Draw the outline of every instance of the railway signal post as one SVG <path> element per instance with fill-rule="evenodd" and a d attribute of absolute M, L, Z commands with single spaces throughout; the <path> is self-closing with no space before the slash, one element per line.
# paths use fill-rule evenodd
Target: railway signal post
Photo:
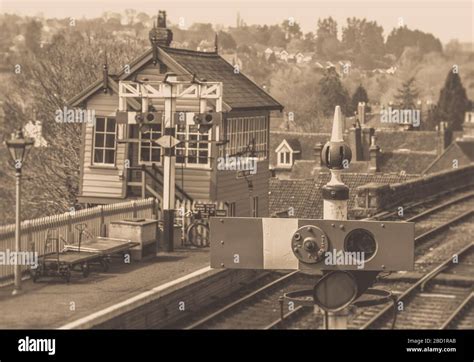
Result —
<path fill-rule="evenodd" d="M 324 165 L 329 168 L 331 175 L 330 181 L 322 188 L 323 204 L 323 218 L 327 220 L 347 220 L 348 209 L 349 191 L 349 187 L 342 182 L 341 175 L 343 169 L 348 167 L 352 157 L 351 148 L 343 141 L 343 121 L 340 106 L 336 106 L 334 116 L 332 132 L 330 141 L 323 147 L 321 154 L 321 160 Z M 347 321 L 348 309 L 345 307 L 337 311 L 327 311 L 325 314 L 327 329 L 347 329 Z M 355 281 L 351 282 L 348 278 L 346 288 L 354 288 Z M 324 283 L 323 280 L 318 283 Z"/>
<path fill-rule="evenodd" d="M 215 132 L 216 142 L 219 134 L 217 119 L 222 113 L 222 95 L 223 87 L 221 82 L 211 82 L 194 80 L 190 81 L 179 80 L 174 73 L 167 73 L 163 81 L 119 81 L 119 109 L 117 113 L 117 121 L 119 128 L 119 142 L 130 143 L 140 140 L 127 138 L 129 124 L 145 127 L 152 122 L 157 122 L 163 125 L 163 136 L 152 143 L 164 148 L 163 163 L 163 194 L 162 198 L 163 220 L 163 237 L 167 242 L 166 247 L 167 251 L 173 251 L 175 198 L 176 189 L 175 178 L 176 146 L 181 142 L 176 137 L 176 119 L 186 123 L 188 119 L 197 124 L 195 113 L 191 112 L 177 112 L 177 101 L 199 101 L 199 115 L 206 113 L 209 100 L 215 102 L 215 113 L 205 126 L 212 127 L 216 123 Z M 128 112 L 127 107 L 127 98 L 141 99 L 141 112 Z M 163 112 L 150 112 L 150 109 L 161 108 Z M 153 106 L 150 101 L 156 101 Z"/>

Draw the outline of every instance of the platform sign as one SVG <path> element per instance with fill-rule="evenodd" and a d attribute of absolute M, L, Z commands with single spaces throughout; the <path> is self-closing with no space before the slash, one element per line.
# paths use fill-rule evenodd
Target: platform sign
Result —
<path fill-rule="evenodd" d="M 253 172 L 250 170 L 240 170 L 236 172 L 236 179 L 248 178 L 255 174 L 255 172 L 251 173 Z"/>
<path fill-rule="evenodd" d="M 290 218 L 211 218 L 210 224 L 211 238 L 211 268 L 252 269 L 283 269 L 296 270 L 300 269 L 331 270 L 392 271 L 414 270 L 414 223 L 401 222 L 309 220 Z"/>
<path fill-rule="evenodd" d="M 207 218 L 212 216 L 216 216 L 216 210 L 217 208 L 215 203 L 206 203 L 198 202 L 193 207 L 195 211 L 200 212 L 202 217 Z"/>

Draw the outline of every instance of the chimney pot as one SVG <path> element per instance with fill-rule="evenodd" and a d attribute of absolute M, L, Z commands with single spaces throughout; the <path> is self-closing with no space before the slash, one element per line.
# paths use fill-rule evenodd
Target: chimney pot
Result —
<path fill-rule="evenodd" d="M 316 167 L 319 168 L 321 168 L 321 153 L 323 146 L 324 145 L 320 142 L 317 142 L 314 147 L 314 151 Z"/>
<path fill-rule="evenodd" d="M 157 19 L 156 26 L 155 22 L 153 27 L 149 33 L 149 39 L 151 43 L 152 47 L 161 46 L 165 46 L 169 47 L 171 43 L 173 38 L 173 34 L 171 30 L 166 28 L 166 11 L 162 11 L 160 10 L 158 14 Z"/>
<path fill-rule="evenodd" d="M 369 150 L 369 158 L 370 156 L 369 163 L 369 172 L 370 172 L 374 173 L 379 171 L 379 163 L 380 147 L 376 145 L 376 141 L 375 136 L 371 136 L 371 144 Z"/>
<path fill-rule="evenodd" d="M 359 102 L 358 105 L 358 116 L 360 124 L 364 125 L 365 123 L 365 102 Z"/>

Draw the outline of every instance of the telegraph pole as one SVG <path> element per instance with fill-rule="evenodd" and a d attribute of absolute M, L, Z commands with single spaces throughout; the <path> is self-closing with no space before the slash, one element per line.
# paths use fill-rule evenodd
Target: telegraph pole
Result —
<path fill-rule="evenodd" d="M 341 178 L 342 171 L 349 165 L 351 158 L 351 151 L 348 145 L 344 143 L 343 136 L 343 120 L 340 106 L 336 106 L 334 116 L 332 132 L 330 141 L 324 147 L 321 154 L 322 162 L 329 168 L 331 175 L 330 181 L 322 188 L 323 206 L 323 219 L 336 220 L 347 220 L 349 194 L 349 190 L 348 186 L 344 184 Z M 341 310 L 334 312 L 329 311 L 325 313 L 325 324 L 328 329 L 347 329 L 347 320 L 348 310 L 345 308 Z"/>

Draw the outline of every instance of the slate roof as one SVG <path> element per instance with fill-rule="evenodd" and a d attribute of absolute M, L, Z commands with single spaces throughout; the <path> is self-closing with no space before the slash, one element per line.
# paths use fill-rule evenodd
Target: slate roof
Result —
<path fill-rule="evenodd" d="M 274 178 L 270 178 L 269 207 L 269 211 L 270 215 L 277 212 L 293 207 L 295 212 L 294 217 L 301 218 L 323 218 L 323 200 L 321 194 L 321 188 L 330 180 L 330 176 L 329 172 L 322 172 L 317 179 L 307 179 L 281 180 Z M 347 173 L 342 175 L 342 179 L 350 190 L 349 211 L 354 207 L 356 194 L 355 189 L 359 186 L 370 183 L 389 184 L 404 182 L 419 176 L 408 175 L 402 176 L 398 174 L 367 174 Z"/>
<path fill-rule="evenodd" d="M 436 131 L 407 131 L 385 130 L 376 129 L 375 136 L 376 140 L 376 144 L 380 146 L 383 152 L 388 152 L 400 149 L 408 149 L 412 151 L 436 152 L 437 144 L 437 135 Z"/>
<path fill-rule="evenodd" d="M 294 163 L 290 173 L 289 174 L 289 178 L 294 179 L 304 179 L 316 177 L 321 172 L 327 172 L 327 169 L 321 168 L 318 170 L 316 170 L 316 162 L 313 160 L 296 160 Z M 354 161 L 349 164 L 349 169 L 342 170 L 345 173 L 367 173 L 368 171 L 369 165 L 367 161 L 360 161 L 354 162 Z M 387 172 L 395 172 L 398 170 L 394 169 Z"/>
<path fill-rule="evenodd" d="M 248 78 L 242 72 L 234 73 L 234 67 L 217 53 L 211 52 L 204 52 L 160 46 L 159 49 L 159 58 L 165 63 L 167 62 L 166 55 L 173 60 L 180 68 L 202 80 L 222 82 L 224 86 L 223 93 L 223 102 L 232 109 L 246 110 L 251 109 L 282 110 L 283 106 L 260 87 Z M 84 90 L 69 100 L 69 104 L 79 104 L 92 95 L 101 87 L 102 81 L 101 77 Z M 153 55 L 152 50 L 147 50 L 133 61 L 130 65 L 131 70 L 130 75 L 132 75 L 143 66 L 151 62 Z M 124 70 L 115 75 L 109 74 L 114 79 L 126 79 Z"/>
<path fill-rule="evenodd" d="M 280 110 L 284 107 L 261 88 L 240 72 L 236 74 L 232 65 L 216 53 L 210 52 L 200 52 L 191 50 L 166 47 L 160 47 L 177 62 L 192 74 L 196 74 L 199 79 L 205 79 L 208 81 L 218 81 L 224 83 L 223 101 L 233 109 L 252 109 L 257 108 L 276 109 Z"/>
<path fill-rule="evenodd" d="M 301 144 L 298 138 L 289 138 L 291 139 L 286 139 L 287 142 L 293 151 L 297 152 L 301 152 Z"/>
<path fill-rule="evenodd" d="M 464 138 L 457 139 L 446 148 L 442 154 L 437 157 L 425 168 L 423 173 L 430 173 L 440 171 L 446 169 L 451 168 L 453 160 L 457 159 L 460 165 L 462 165 L 465 163 L 474 163 L 474 139 L 466 137 Z"/>
<path fill-rule="evenodd" d="M 462 138 L 464 139 L 459 139 L 455 141 L 455 142 L 463 154 L 472 162 L 474 162 L 474 139 L 472 138 Z"/>
<path fill-rule="evenodd" d="M 381 153 L 379 157 L 379 168 L 380 172 L 399 172 L 404 171 L 408 174 L 414 174 L 421 175 L 426 168 L 436 159 L 437 155 L 430 152 L 423 152 L 412 151 L 408 152 L 389 152 Z"/>
<path fill-rule="evenodd" d="M 379 163 L 380 172 L 385 173 L 405 171 L 407 174 L 420 175 L 436 158 L 437 137 L 436 132 L 426 131 L 402 131 L 376 130 L 375 134 L 376 142 L 381 148 Z M 276 153 L 274 151 L 285 138 L 288 142 L 293 139 L 297 139 L 301 146 L 301 153 L 299 159 L 294 164 L 290 176 L 292 178 L 309 178 L 314 176 L 315 159 L 314 147 L 317 142 L 324 144 L 329 140 L 330 135 L 323 133 L 312 133 L 277 131 L 270 131 L 270 165 L 275 167 L 277 163 Z M 368 169 L 368 165 L 366 161 L 356 162 L 352 161 L 347 172 L 354 173 L 365 173 Z M 347 143 L 347 133 L 344 137 Z M 465 148 L 469 149 L 469 144 Z"/>

